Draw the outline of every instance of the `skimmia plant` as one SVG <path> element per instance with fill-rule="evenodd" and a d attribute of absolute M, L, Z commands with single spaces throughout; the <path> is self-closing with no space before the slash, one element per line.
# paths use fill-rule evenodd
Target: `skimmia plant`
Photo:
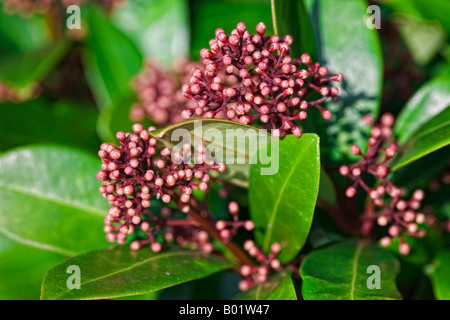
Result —
<path fill-rule="evenodd" d="M 449 193 L 450 79 L 445 39 L 450 31 L 440 12 L 450 12 L 445 0 L 436 0 L 436 10 L 409 21 L 404 12 L 420 12 L 420 0 L 402 7 L 362 0 L 348 0 L 345 6 L 338 1 L 252 0 L 239 2 L 170 0 L 166 1 L 39 1 L 5 0 L 0 3 L 0 38 L 6 50 L 0 54 L 0 106 L 3 110 L 0 167 L 0 267 L 6 271 L 0 275 L 0 298 L 83 299 L 106 299 L 128 297 L 140 299 L 188 298 L 219 299 L 450 299 L 450 228 Z M 407 29 L 419 21 L 436 35 L 434 44 L 419 54 Z M 81 29 L 64 29 L 66 6 L 81 6 Z M 369 25 L 379 17 L 367 14 L 369 4 L 383 6 L 381 30 Z M 19 275 L 27 290 L 15 286 Z M 17 28 L 16 37 L 4 31 Z"/>

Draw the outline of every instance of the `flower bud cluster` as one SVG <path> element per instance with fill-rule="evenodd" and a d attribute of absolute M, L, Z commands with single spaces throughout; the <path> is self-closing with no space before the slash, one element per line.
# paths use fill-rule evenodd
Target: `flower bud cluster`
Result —
<path fill-rule="evenodd" d="M 375 220 L 379 226 L 388 227 L 388 235 L 381 239 L 381 246 L 389 246 L 395 237 L 400 237 L 399 248 L 399 252 L 405 255 L 410 253 L 410 247 L 403 238 L 404 234 L 416 237 L 424 237 L 427 231 L 419 227 L 426 222 L 426 215 L 420 212 L 421 203 L 424 198 L 424 191 L 420 189 L 415 190 L 409 200 L 405 199 L 406 194 L 406 190 L 395 185 L 388 178 L 391 168 L 388 161 L 395 156 L 398 148 L 392 137 L 392 129 L 395 118 L 390 114 L 384 114 L 381 118 L 380 124 L 375 125 L 372 130 L 369 140 L 367 154 L 363 154 L 360 148 L 356 145 L 351 145 L 351 153 L 362 158 L 361 160 L 348 166 L 345 165 L 340 167 L 340 173 L 353 181 L 353 185 L 346 190 L 346 195 L 349 199 L 355 196 L 359 187 L 366 191 L 376 210 L 364 216 L 363 219 Z M 376 182 L 372 188 L 368 186 L 363 178 L 367 175 L 374 177 Z"/>
<path fill-rule="evenodd" d="M 343 81 L 342 74 L 329 74 L 328 68 L 317 63 L 313 63 L 311 58 L 307 53 L 295 59 L 288 55 L 293 40 L 291 36 L 280 37 L 276 35 L 268 37 L 265 33 L 265 23 L 259 23 L 256 27 L 256 34 L 252 34 L 246 30 L 246 25 L 240 21 L 229 36 L 220 28 L 215 31 L 215 38 L 211 40 L 209 49 L 204 48 L 200 52 L 204 69 L 197 68 L 193 70 L 190 79 L 190 84 L 183 85 L 182 89 L 184 96 L 195 102 L 195 106 L 187 108 L 183 111 L 183 117 L 187 119 L 193 116 L 208 118 L 217 117 L 225 118 L 245 124 L 253 124 L 257 119 L 270 128 L 274 129 L 273 136 L 282 136 L 291 133 L 300 138 L 302 131 L 294 122 L 307 118 L 307 109 L 316 108 L 321 112 L 323 118 L 327 120 L 331 118 L 331 112 L 320 105 L 327 99 L 338 100 L 338 88 L 330 86 L 333 81 Z M 224 81 L 223 73 L 234 76 L 236 80 L 232 85 Z"/>

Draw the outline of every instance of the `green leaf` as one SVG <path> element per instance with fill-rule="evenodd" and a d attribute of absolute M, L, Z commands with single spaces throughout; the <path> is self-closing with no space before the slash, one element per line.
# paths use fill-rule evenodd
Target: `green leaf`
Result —
<path fill-rule="evenodd" d="M 253 288 L 246 292 L 240 294 L 234 299 L 241 300 L 297 300 L 295 289 L 293 284 L 290 271 L 287 273 L 283 272 L 274 275 L 267 281 Z"/>
<path fill-rule="evenodd" d="M 10 86 L 20 90 L 25 90 L 34 83 L 41 80 L 59 63 L 66 53 L 70 45 L 68 41 L 62 41 L 33 51 L 11 57 L 0 62 L 0 80 Z"/>
<path fill-rule="evenodd" d="M 259 149 L 258 158 L 261 158 L 261 154 L 267 154 L 267 148 L 271 148 L 271 158 L 277 157 L 272 162 L 272 168 L 275 160 L 279 160 L 276 172 L 271 171 L 269 175 L 263 171 L 266 166 L 260 163 L 250 166 L 250 179 L 249 198 L 251 219 L 255 222 L 255 238 L 265 253 L 269 253 L 271 245 L 275 242 L 281 243 L 282 248 L 279 258 L 284 264 L 296 256 L 305 243 L 311 225 L 318 192 L 320 171 L 319 138 L 316 134 L 304 134 L 301 138 L 297 138 L 292 135 L 286 137 L 278 143 L 273 142 L 266 147 Z"/>
<path fill-rule="evenodd" d="M 87 79 L 92 90 L 95 98 L 102 111 L 113 105 L 121 98 L 131 92 L 131 79 L 138 73 L 142 66 L 142 56 L 136 47 L 127 36 L 111 23 L 105 16 L 104 12 L 97 8 L 93 7 L 86 7 L 87 25 L 89 30 L 89 34 L 86 41 L 84 55 L 84 62 Z"/>
<path fill-rule="evenodd" d="M 227 33 L 236 28 L 237 23 L 244 22 L 251 33 L 254 33 L 256 26 L 259 22 L 264 22 L 266 26 L 266 34 L 273 35 L 270 2 L 267 0 L 248 0 L 244 1 L 238 0 L 217 0 L 211 1 L 197 0 L 193 0 L 188 2 L 190 3 L 191 23 L 190 49 L 191 55 L 194 59 L 198 59 L 200 50 L 208 47 L 209 40 L 215 36 L 215 31 L 218 27 L 224 29 Z"/>
<path fill-rule="evenodd" d="M 258 149 L 267 145 L 271 139 L 266 130 L 260 130 L 250 126 L 227 120 L 217 119 L 201 119 L 197 120 L 189 120 L 175 124 L 160 130 L 152 131 L 151 134 L 161 142 L 164 146 L 172 148 L 177 145 L 182 146 L 186 143 L 193 143 L 195 147 L 204 144 L 215 158 L 217 163 L 225 163 L 227 167 L 226 171 L 220 174 L 220 178 L 225 179 L 241 187 L 248 187 L 249 167 L 251 163 L 256 163 L 256 159 L 252 157 Z"/>
<path fill-rule="evenodd" d="M 293 56 L 298 57 L 305 52 L 309 53 L 311 56 L 315 56 L 316 52 L 314 36 L 310 19 L 306 11 L 303 1 L 293 0 L 271 0 L 272 15 L 272 19 L 275 33 L 281 37 L 286 35 L 290 35 L 293 37 L 294 41 L 291 47 Z"/>
<path fill-rule="evenodd" d="M 368 3 L 363 0 L 308 0 L 305 4 L 316 33 L 318 55 L 321 63 L 328 67 L 331 73 L 343 73 L 344 81 L 338 84 L 340 101 L 327 103 L 326 107 L 334 114 L 329 121 L 321 121 L 319 112 L 314 116 L 309 117 L 317 127 L 313 129 L 307 128 L 308 131 L 317 133 L 321 136 L 323 158 L 341 164 L 344 157 L 354 158 L 350 152 L 350 145 L 356 143 L 362 147 L 367 146 L 367 138 L 370 128 L 363 122 L 363 115 L 370 115 L 376 118 L 379 112 L 382 84 L 382 54 L 376 29 L 367 28 L 366 22 L 369 17 L 367 11 Z"/>
<path fill-rule="evenodd" d="M 54 268 L 47 273 L 43 281 L 41 299 L 47 300 L 60 299 L 103 299 L 144 294 L 207 276 L 230 267 L 230 263 L 224 261 L 213 255 L 205 255 L 198 252 L 181 250 L 171 250 L 154 254 L 149 248 L 135 252 L 130 250 L 128 246 L 119 246 L 87 253 L 70 259 Z M 81 278 L 80 289 L 67 289 L 66 282 L 68 277 L 66 270 L 69 265 L 75 265 L 80 268 Z"/>
<path fill-rule="evenodd" d="M 0 299 L 5 300 L 26 300 L 30 299 L 34 300 L 39 299 L 41 282 L 46 272 L 54 266 L 63 262 L 64 258 L 57 254 L 46 252 L 41 250 L 20 245 L 0 235 Z"/>
<path fill-rule="evenodd" d="M 437 299 L 442 300 L 450 300 L 450 251 L 445 251 L 437 254 L 434 260 L 431 264 L 426 266 L 425 271 L 427 275 L 428 275 L 432 282 L 434 294 Z"/>
<path fill-rule="evenodd" d="M 3 154 L 0 158 L 0 221 L 0 233 L 20 243 L 69 256 L 75 255 L 86 251 L 105 247 L 107 243 L 104 237 L 103 228 L 103 220 L 108 208 L 107 201 L 98 194 L 99 182 L 95 180 L 95 175 L 99 168 L 99 161 L 91 155 L 72 149 L 53 146 L 36 146 L 17 149 Z"/>
<path fill-rule="evenodd" d="M 135 44 L 143 55 L 155 58 L 167 64 L 171 63 L 174 59 L 187 56 L 189 47 L 189 30 L 187 1 L 183 0 L 167 0 L 163 1 L 155 0 L 135 0 L 133 1 L 127 1 L 120 9 L 113 12 L 112 19 L 113 23 L 125 33 Z"/>
<path fill-rule="evenodd" d="M 0 103 L 0 134 L 2 138 L 0 141 L 0 150 L 5 150 L 12 147 L 28 144 L 37 143 L 51 143 L 74 146 L 97 152 L 101 142 L 97 136 L 96 129 L 97 113 L 94 108 L 83 108 L 70 102 L 61 101 L 54 103 L 42 98 L 18 104 L 12 103 Z M 45 131 L 42 126 L 46 123 L 52 124 L 45 126 Z"/>
<path fill-rule="evenodd" d="M 421 127 L 444 110 L 450 105 L 450 77 L 446 76 L 442 76 L 434 79 L 428 82 L 419 89 L 402 110 L 397 119 L 394 128 L 394 132 L 397 136 L 398 140 L 401 145 L 405 144 Z"/>
<path fill-rule="evenodd" d="M 302 293 L 305 300 L 384 300 L 401 299 L 401 296 L 396 287 L 395 279 L 399 271 L 399 264 L 391 255 L 382 249 L 370 244 L 349 242 L 332 246 L 314 251 L 306 257 L 301 266 L 300 273 L 303 280 L 302 285 Z M 369 290 L 367 283 L 373 284 L 371 277 L 376 275 L 376 272 L 367 269 L 370 266 L 378 266 L 380 269 L 380 289 L 374 288 Z"/>
<path fill-rule="evenodd" d="M 392 169 L 395 170 L 404 166 L 450 144 L 450 108 L 447 108 L 427 123 L 417 131 L 399 151 L 399 153 L 395 160 Z"/>

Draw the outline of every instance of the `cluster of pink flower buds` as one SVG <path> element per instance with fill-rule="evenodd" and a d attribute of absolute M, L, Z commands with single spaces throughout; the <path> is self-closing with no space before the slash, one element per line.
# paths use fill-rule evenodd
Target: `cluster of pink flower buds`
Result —
<path fill-rule="evenodd" d="M 125 243 L 127 234 L 132 234 L 137 226 L 149 235 L 142 243 L 151 242 L 152 251 L 159 251 L 161 247 L 154 239 L 154 231 L 170 226 L 163 217 L 157 217 L 150 211 L 151 197 L 160 198 L 165 204 L 174 200 L 178 204 L 186 204 L 181 210 L 188 210 L 193 190 L 197 188 L 204 191 L 208 188 L 209 170 L 215 170 L 221 172 L 225 170 L 225 164 L 205 163 L 204 146 L 199 147 L 198 153 L 191 153 L 191 146 L 183 146 L 183 150 L 174 152 L 168 148 L 164 148 L 158 153 L 156 147 L 156 141 L 147 129 L 136 123 L 133 127 L 134 134 L 118 132 L 116 136 L 120 143 L 119 148 L 103 142 L 98 154 L 102 161 L 101 169 L 96 175 L 98 180 L 105 184 L 99 190 L 103 197 L 112 205 L 105 219 L 105 230 L 108 240 Z M 196 222 L 180 222 L 181 226 L 196 227 Z M 131 248 L 137 249 L 141 246 L 134 241 Z M 195 157 L 195 165 L 189 160 Z"/>
<path fill-rule="evenodd" d="M 130 119 L 137 122 L 149 117 L 156 124 L 165 126 L 179 122 L 183 120 L 181 114 L 184 109 L 193 103 L 186 99 L 181 90 L 181 86 L 182 82 L 189 78 L 190 71 L 197 65 L 185 59 L 178 59 L 170 72 L 166 71 L 160 64 L 155 61 L 147 60 L 143 69 L 134 81 L 134 89 L 137 93 L 139 101 L 132 106 L 130 113 Z"/>
<path fill-rule="evenodd" d="M 239 290 L 246 291 L 257 285 L 265 282 L 274 272 L 282 270 L 283 268 L 280 262 L 276 257 L 281 250 L 281 245 L 278 243 L 273 243 L 271 247 L 271 254 L 266 255 L 258 248 L 254 241 L 250 240 L 244 241 L 244 249 L 248 252 L 250 256 L 254 257 L 260 264 L 255 266 L 246 265 L 242 265 L 240 269 L 240 274 L 244 277 L 239 283 Z"/>
<path fill-rule="evenodd" d="M 210 49 L 202 49 L 200 53 L 204 67 L 204 71 L 198 68 L 193 70 L 189 85 L 183 85 L 182 90 L 185 96 L 195 102 L 195 107 L 183 110 L 183 118 L 189 118 L 194 115 L 207 118 L 218 117 L 225 118 L 247 124 L 252 124 L 258 119 L 268 127 L 274 129 L 273 136 L 281 136 L 291 133 L 298 137 L 302 134 L 301 129 L 293 123 L 297 120 L 304 120 L 307 116 L 307 110 L 312 107 L 319 109 L 324 119 L 331 119 L 330 111 L 321 106 L 324 101 L 331 97 L 335 102 L 338 98 L 338 87 L 330 87 L 331 81 L 343 81 L 342 74 L 329 75 L 329 70 L 325 67 L 313 62 L 308 54 L 304 54 L 299 58 L 294 59 L 288 55 L 293 40 L 291 36 L 280 37 L 276 35 L 270 37 L 265 35 L 265 23 L 259 23 L 256 27 L 257 33 L 253 35 L 246 31 L 246 25 L 240 21 L 229 36 L 220 28 L 216 30 L 214 39 L 210 40 Z M 233 75 L 236 79 L 231 86 L 224 81 L 222 74 Z M 319 96 L 314 100 L 306 100 L 311 95 Z M 306 65 L 306 69 L 300 68 L 301 64 Z"/>
<path fill-rule="evenodd" d="M 417 211 L 421 208 L 421 203 L 424 197 L 424 191 L 419 189 L 414 192 L 410 200 L 404 200 L 406 190 L 395 185 L 387 179 L 390 169 L 388 161 L 396 155 L 397 147 L 396 143 L 392 140 L 392 127 L 394 123 L 394 117 L 390 114 L 384 114 L 381 118 L 380 124 L 374 126 L 372 130 L 368 145 L 368 150 L 366 156 L 361 152 L 360 148 L 356 145 L 351 146 L 351 153 L 361 157 L 361 160 L 348 166 L 343 165 L 340 169 L 340 173 L 354 181 L 353 185 L 346 190 L 346 196 L 350 198 L 354 197 L 357 192 L 357 188 L 360 187 L 368 193 L 377 211 L 363 217 L 370 220 L 376 219 L 378 226 L 389 226 L 388 231 L 388 236 L 381 238 L 381 246 L 388 246 L 392 243 L 392 238 L 400 236 L 399 252 L 405 255 L 410 253 L 410 246 L 403 240 L 403 235 L 408 235 L 418 237 L 423 237 L 426 233 L 425 229 L 420 229 L 419 225 L 426 223 L 426 215 Z M 371 188 L 364 182 L 363 177 L 367 174 L 373 176 L 376 180 L 375 187 Z"/>

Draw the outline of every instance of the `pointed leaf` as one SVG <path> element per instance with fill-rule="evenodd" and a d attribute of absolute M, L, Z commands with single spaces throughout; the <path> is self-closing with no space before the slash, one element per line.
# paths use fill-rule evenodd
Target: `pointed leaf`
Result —
<path fill-rule="evenodd" d="M 286 137 L 274 145 L 275 140 L 265 148 L 261 148 L 258 154 L 267 154 L 267 148 L 272 148 L 272 165 L 278 159 L 278 170 L 270 175 L 264 175 L 262 171 L 267 166 L 260 163 L 250 166 L 250 184 L 249 193 L 250 211 L 252 219 L 255 223 L 256 233 L 256 239 L 264 252 L 269 253 L 271 245 L 275 242 L 279 242 L 283 248 L 278 258 L 283 262 L 287 262 L 294 258 L 305 243 L 311 224 L 317 198 L 320 173 L 319 138 L 314 134 L 304 134 L 300 139 L 292 135 Z"/>
<path fill-rule="evenodd" d="M 306 257 L 301 266 L 300 273 L 303 280 L 302 285 L 302 293 L 305 300 L 384 300 L 401 299 L 401 296 L 396 287 L 395 279 L 399 271 L 399 265 L 395 258 L 382 249 L 370 244 L 349 242 L 332 246 L 314 251 Z M 376 266 L 380 268 L 380 289 L 374 288 L 369 290 L 368 282 L 372 283 L 369 278 L 374 274 L 374 271 L 368 271 L 369 266 Z"/>
<path fill-rule="evenodd" d="M 422 86 L 408 102 L 399 115 L 394 126 L 394 132 L 397 136 L 398 140 L 401 145 L 405 144 L 420 128 L 448 107 L 450 106 L 450 76 L 443 76 L 432 80 Z"/>
<path fill-rule="evenodd" d="M 137 251 L 131 251 L 128 246 L 119 246 L 91 252 L 72 258 L 50 270 L 43 279 L 41 299 L 47 300 L 62 299 L 103 299 L 144 294 L 207 276 L 230 267 L 230 263 L 211 255 L 205 255 L 198 252 L 181 250 L 173 250 L 155 253 L 147 248 Z M 80 268 L 81 278 L 80 289 L 68 289 L 66 283 L 68 276 L 66 271 L 69 265 L 75 265 Z"/>
<path fill-rule="evenodd" d="M 393 170 L 396 170 L 412 162 L 429 154 L 450 144 L 450 104 L 449 107 L 440 113 L 417 131 L 399 151 L 398 155 L 394 161 Z"/>

